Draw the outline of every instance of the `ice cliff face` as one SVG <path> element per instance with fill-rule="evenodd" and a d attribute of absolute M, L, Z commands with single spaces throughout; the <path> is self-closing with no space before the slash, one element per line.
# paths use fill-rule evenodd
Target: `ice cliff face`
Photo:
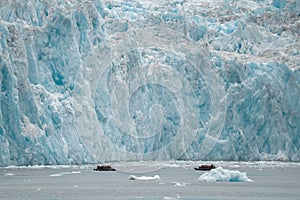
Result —
<path fill-rule="evenodd" d="M 1 88 L 0 109 L 0 165 L 58 164 L 84 163 L 118 160 L 208 159 L 213 160 L 260 160 L 279 159 L 300 161 L 300 4 L 298 0 L 224 1 L 195 0 L 173 1 L 96 1 L 57 0 L 51 1 L 35 0 L 23 1 L 0 1 L 0 84 Z"/>

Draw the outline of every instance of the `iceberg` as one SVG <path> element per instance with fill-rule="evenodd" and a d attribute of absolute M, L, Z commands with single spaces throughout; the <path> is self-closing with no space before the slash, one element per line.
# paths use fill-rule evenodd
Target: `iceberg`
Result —
<path fill-rule="evenodd" d="M 273 160 L 300 161 L 300 43 L 299 39 L 300 5 L 298 0 L 254 0 L 236 1 L 232 0 L 200 1 L 188 0 L 154 1 L 66 0 L 41 1 L 37 0 L 11 0 L 0 2 L 0 89 L 0 166 L 19 165 L 61 165 L 108 162 L 114 161 L 193 160 Z"/>
<path fill-rule="evenodd" d="M 252 182 L 252 180 L 248 178 L 247 173 L 245 172 L 241 172 L 237 170 L 233 170 L 223 169 L 222 167 L 218 167 L 218 168 L 212 170 L 201 175 L 198 179 L 198 181 L 203 182 L 218 182 L 216 181 L 225 182 Z"/>

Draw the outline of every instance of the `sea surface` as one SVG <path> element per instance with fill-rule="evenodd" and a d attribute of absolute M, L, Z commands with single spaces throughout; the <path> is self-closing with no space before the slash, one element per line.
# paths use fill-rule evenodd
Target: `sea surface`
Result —
<path fill-rule="evenodd" d="M 45 166 L 10 166 L 0 168 L 0 199 L 4 200 L 8 199 L 39 200 L 47 199 L 51 200 L 58 199 L 76 199 L 80 200 L 103 199 L 206 199 L 214 200 L 225 199 L 266 199 L 275 200 L 279 199 L 300 200 L 300 163 L 278 162 L 215 162 L 169 161 L 167 162 L 127 162 L 107 163 L 118 170 L 110 172 L 98 172 L 93 170 L 97 165 L 77 165 Z M 231 170 L 236 170 L 247 173 L 248 178 L 252 180 L 251 182 L 199 182 L 198 178 L 206 172 L 193 170 L 200 164 L 214 164 L 218 167 Z M 142 177 L 150 180 L 129 180 L 130 175 L 137 177 Z M 150 179 L 155 176 L 154 180 Z"/>

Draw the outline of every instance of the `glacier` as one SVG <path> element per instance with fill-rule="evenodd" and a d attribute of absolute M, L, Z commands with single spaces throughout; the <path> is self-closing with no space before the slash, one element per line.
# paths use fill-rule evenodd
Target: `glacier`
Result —
<path fill-rule="evenodd" d="M 160 0 L 127 1 L 115 0 L 55 0 L 51 1 L 35 0 L 0 0 L 0 84 L 1 88 L 0 109 L 0 165 L 77 164 L 116 161 L 157 160 L 275 160 L 300 161 L 300 2 L 296 0 L 172 0 L 167 2 Z"/>

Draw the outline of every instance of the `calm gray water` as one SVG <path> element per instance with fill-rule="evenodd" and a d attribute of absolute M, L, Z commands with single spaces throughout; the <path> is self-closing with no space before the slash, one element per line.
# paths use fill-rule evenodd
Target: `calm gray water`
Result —
<path fill-rule="evenodd" d="M 146 163 L 141 164 L 137 163 L 113 163 L 112 165 L 119 169 L 115 172 L 95 172 L 92 165 L 88 166 L 54 166 L 44 167 L 40 166 L 30 167 L 10 167 L 0 168 L 0 200 L 9 199 L 79 199 L 85 200 L 92 199 L 213 199 L 211 200 L 220 199 L 279 199 L 300 200 L 300 163 L 280 163 L 274 162 L 270 163 L 266 162 L 260 163 L 229 163 L 225 162 L 213 163 L 226 169 L 238 170 L 242 172 L 246 172 L 248 176 L 254 182 L 197 182 L 198 177 L 205 172 L 192 170 L 200 163 L 186 162 L 161 162 L 159 163 Z M 160 180 L 128 180 L 131 174 L 138 176 L 149 176 L 160 175 Z"/>

